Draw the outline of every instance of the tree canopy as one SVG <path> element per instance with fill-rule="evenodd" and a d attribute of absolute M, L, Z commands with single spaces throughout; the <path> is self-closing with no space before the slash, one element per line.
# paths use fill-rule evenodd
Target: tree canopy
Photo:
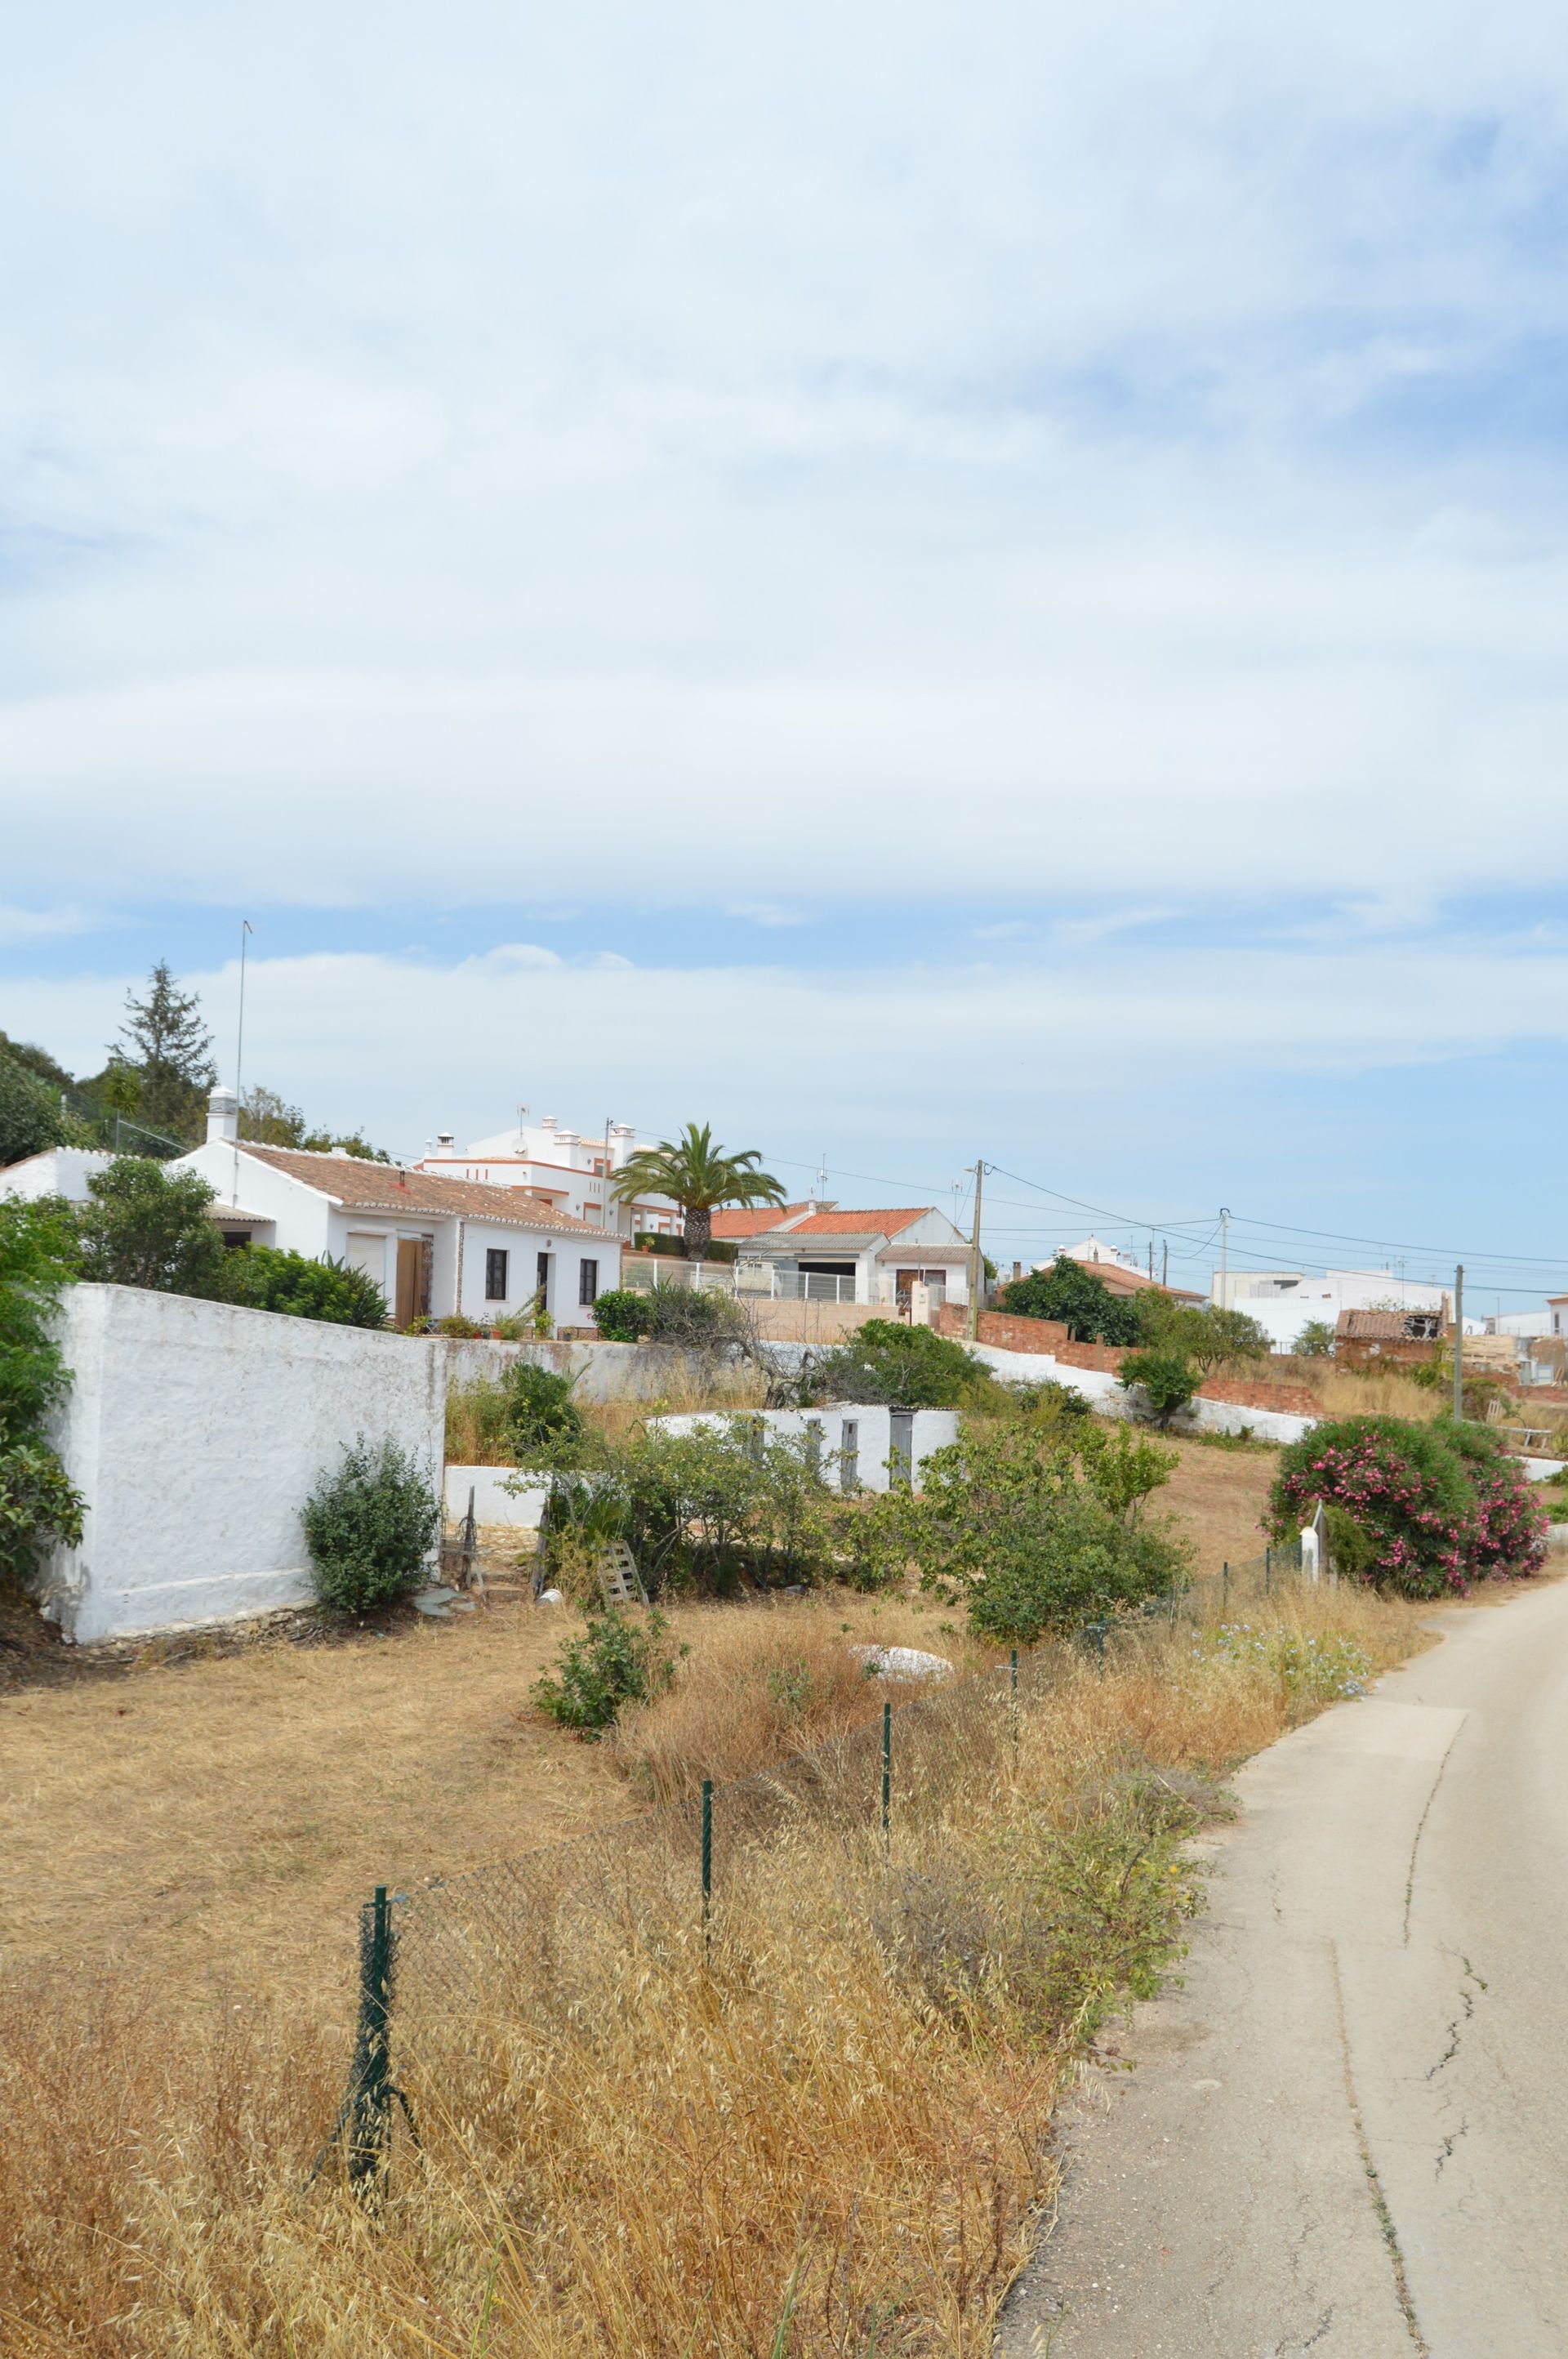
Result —
<path fill-rule="evenodd" d="M 1122 1346 L 1139 1343 L 1142 1332 L 1134 1304 L 1113 1294 L 1092 1268 L 1062 1254 L 1046 1268 L 1004 1286 L 1000 1298 L 1001 1310 L 1013 1314 L 1052 1320 L 1066 1324 L 1071 1341 Z"/>
<path fill-rule="evenodd" d="M 711 1237 L 711 1213 L 721 1205 L 784 1204 L 786 1193 L 779 1181 L 761 1168 L 760 1150 L 726 1151 L 713 1141 L 710 1125 L 688 1123 L 677 1139 L 635 1152 L 612 1178 L 612 1193 L 622 1201 L 644 1195 L 666 1196 L 679 1205 L 683 1213 L 683 1243 L 686 1257 L 698 1260 L 706 1255 Z"/>
<path fill-rule="evenodd" d="M 135 1074 L 138 1089 L 135 1110 L 155 1129 L 196 1144 L 203 1134 L 206 1098 L 216 1080 L 211 1038 L 202 1019 L 199 995 L 182 992 L 167 961 L 160 961 L 151 969 L 144 998 L 126 993 L 126 1016 L 118 1041 L 111 1046 L 111 1061 Z"/>

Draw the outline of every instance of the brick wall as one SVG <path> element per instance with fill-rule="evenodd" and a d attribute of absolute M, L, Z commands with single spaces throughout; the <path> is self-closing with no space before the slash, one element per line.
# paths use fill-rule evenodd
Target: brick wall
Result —
<path fill-rule="evenodd" d="M 988 1346 L 1012 1351 L 1061 1356 L 1067 1344 L 1068 1330 L 1064 1322 L 987 1310 L 980 1311 L 978 1340 Z M 968 1312 L 967 1307 L 945 1302 L 938 1311 L 938 1332 L 966 1342 L 968 1337 Z"/>
<path fill-rule="evenodd" d="M 1200 1386 L 1201 1397 L 1235 1406 L 1319 1417 L 1322 1413 L 1322 1404 L 1309 1386 L 1287 1382 L 1275 1383 L 1239 1376 L 1213 1375 Z"/>

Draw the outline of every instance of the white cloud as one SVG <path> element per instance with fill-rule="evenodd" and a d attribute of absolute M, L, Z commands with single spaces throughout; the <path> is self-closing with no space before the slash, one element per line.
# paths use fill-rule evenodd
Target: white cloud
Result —
<path fill-rule="evenodd" d="M 0 905 L 0 945 L 15 944 L 53 937 L 80 935 L 101 929 L 106 923 L 103 914 L 76 907 L 37 909 Z"/>
<path fill-rule="evenodd" d="M 449 966 L 363 953 L 252 960 L 247 981 L 246 1071 L 332 1123 L 365 1122 L 387 1144 L 407 1150 L 438 1129 L 485 1136 L 516 1102 L 556 1103 L 568 1120 L 615 1114 L 661 1133 L 695 1114 L 778 1154 L 812 1158 L 825 1141 L 881 1141 L 881 1150 L 941 1166 L 923 1181 L 946 1186 L 946 1163 L 978 1131 L 1027 1144 L 1038 1136 L 1056 1169 L 1083 1161 L 1086 1137 L 1057 1136 L 1054 1110 L 1065 1097 L 1124 1123 L 1152 1089 L 1257 1088 L 1318 1073 L 1347 1078 L 1530 1044 L 1568 1046 L 1568 951 L 1473 939 L 1444 951 L 1395 943 L 1151 951 L 1132 971 L 1114 942 L 1011 965 L 941 971 L 903 964 L 835 973 L 509 962 L 481 954 Z M 8 989 L 6 1028 L 41 1040 L 76 1070 L 93 1070 L 117 1021 L 127 978 L 19 983 Z M 194 978 L 226 1065 L 232 1038 L 237 966 Z M 1135 1158 L 1157 1171 L 1162 1158 L 1143 1136 Z"/>
<path fill-rule="evenodd" d="M 878 4 L 856 16 L 806 0 L 782 45 L 771 23 L 699 0 L 681 26 L 603 0 L 561 14 L 480 12 L 461 35 L 406 3 L 241 17 L 158 0 L 129 17 L 36 10 L 13 44 L 0 115 L 0 463 L 9 566 L 0 679 L 0 775 L 12 892 L 40 903 L 95 893 L 286 902 L 708 900 L 754 915 L 815 897 L 1229 895 L 1314 891 L 1353 901 L 1547 884 L 1568 874 L 1564 689 L 1555 619 L 1568 590 L 1568 541 L 1556 455 L 1529 422 L 1531 370 L 1552 395 L 1563 299 L 1553 243 L 1568 71 L 1557 13 L 1524 0 L 1265 12 L 1218 0 L 1179 11 Z"/>

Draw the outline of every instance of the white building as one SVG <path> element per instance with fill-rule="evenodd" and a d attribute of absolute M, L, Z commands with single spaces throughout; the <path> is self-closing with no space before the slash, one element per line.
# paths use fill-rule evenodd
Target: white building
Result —
<path fill-rule="evenodd" d="M 737 1245 L 736 1279 L 738 1291 L 906 1306 L 916 1285 L 925 1287 L 934 1299 L 967 1303 L 970 1245 L 950 1218 L 937 1207 L 850 1209 L 808 1202 L 773 1211 L 719 1211 L 713 1215 L 712 1236 Z"/>
<path fill-rule="evenodd" d="M 326 1154 L 241 1142 L 236 1137 L 237 1106 L 232 1092 L 217 1090 L 210 1100 L 209 1137 L 203 1146 L 165 1168 L 197 1170 L 217 1191 L 212 1214 L 232 1245 L 255 1243 L 350 1262 L 379 1285 L 398 1324 L 456 1312 L 481 1322 L 527 1313 L 542 1290 L 544 1306 L 557 1327 L 592 1326 L 596 1296 L 620 1284 L 621 1239 L 517 1187 L 509 1190 L 355 1158 L 340 1149 Z"/>
<path fill-rule="evenodd" d="M 607 1136 L 583 1134 L 562 1125 L 553 1114 L 534 1125 L 525 1123 L 459 1150 L 453 1133 L 439 1134 L 416 1169 L 478 1184 L 525 1189 L 568 1215 L 627 1238 L 643 1230 L 673 1234 L 682 1226 L 680 1212 L 665 1199 L 653 1198 L 623 1204 L 611 1193 L 610 1180 L 638 1147 L 633 1125 L 611 1124 Z"/>
<path fill-rule="evenodd" d="M 114 1158 L 108 1151 L 63 1147 L 45 1150 L 0 1169 L 0 1196 L 35 1201 L 47 1196 L 60 1196 L 73 1201 L 87 1201 L 89 1177 L 107 1169 Z"/>
<path fill-rule="evenodd" d="M 1214 1276 L 1210 1298 L 1217 1306 L 1239 1310 L 1264 1328 L 1275 1352 L 1289 1352 L 1309 1321 L 1335 1327 L 1342 1310 L 1385 1310 L 1435 1312 L 1449 1320 L 1453 1311 L 1448 1292 L 1436 1280 L 1407 1280 L 1385 1267 L 1370 1269 L 1330 1269 L 1319 1274 L 1291 1270 L 1232 1270 Z"/>

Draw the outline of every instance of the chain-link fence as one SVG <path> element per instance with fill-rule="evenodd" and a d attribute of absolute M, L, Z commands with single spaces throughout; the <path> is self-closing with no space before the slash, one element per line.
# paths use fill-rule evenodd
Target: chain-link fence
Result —
<path fill-rule="evenodd" d="M 351 2180 L 377 2201 L 398 2104 L 412 2123 L 429 2109 L 478 2125 L 492 2104 L 513 2102 L 486 2032 L 590 2012 L 628 1952 L 687 1957 L 697 1973 L 733 1925 L 766 1913 L 781 1853 L 794 1838 L 850 1861 L 916 1860 L 964 1795 L 1006 1780 L 1026 1723 L 1072 1682 L 1168 1663 L 1171 1632 L 1224 1623 L 1263 1606 L 1303 1578 L 1301 1544 L 1292 1542 L 1207 1577 L 1187 1579 L 1138 1610 L 1096 1618 L 979 1675 L 888 1694 L 878 1715 L 763 1772 L 719 1785 L 706 1780 L 687 1797 L 514 1857 L 435 1880 L 415 1893 L 379 1893 L 362 1913 L 359 2026 L 344 2104 L 321 2159 L 341 2141 Z"/>

